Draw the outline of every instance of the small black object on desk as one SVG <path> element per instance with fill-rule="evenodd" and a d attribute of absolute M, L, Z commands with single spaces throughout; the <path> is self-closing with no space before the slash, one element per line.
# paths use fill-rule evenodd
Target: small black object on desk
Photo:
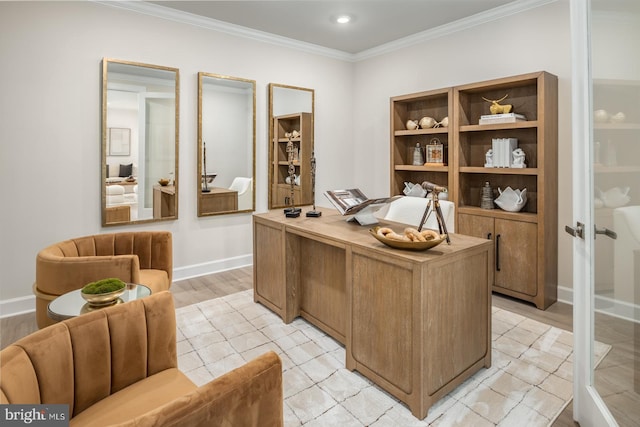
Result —
<path fill-rule="evenodd" d="M 290 207 L 284 209 L 285 216 L 288 217 L 292 218 L 299 217 L 301 212 L 301 208 L 298 208 Z"/>

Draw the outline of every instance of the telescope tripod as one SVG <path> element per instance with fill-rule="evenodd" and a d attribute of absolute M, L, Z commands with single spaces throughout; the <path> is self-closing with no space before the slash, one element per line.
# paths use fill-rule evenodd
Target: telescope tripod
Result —
<path fill-rule="evenodd" d="M 432 198 L 428 202 L 420 223 L 417 229 L 419 231 L 421 231 L 430 213 L 430 208 L 433 201 L 433 212 L 435 212 L 436 218 L 438 223 L 439 233 L 445 235 L 447 243 L 450 244 L 450 239 L 444 219 L 439 201 L 438 194 L 439 192 L 435 190 L 431 192 Z"/>

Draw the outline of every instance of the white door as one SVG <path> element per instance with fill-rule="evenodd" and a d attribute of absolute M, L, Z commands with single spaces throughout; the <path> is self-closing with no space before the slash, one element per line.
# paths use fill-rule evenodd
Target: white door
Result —
<path fill-rule="evenodd" d="M 582 427 L 597 426 L 623 426 L 640 425 L 630 414 L 636 413 L 640 394 L 640 336 L 639 332 L 640 270 L 640 51 L 640 2 L 619 0 L 597 1 L 571 0 L 573 67 L 572 85 L 573 179 L 573 222 L 566 230 L 575 234 L 573 287 L 574 291 L 574 417 Z M 622 375 L 612 380 L 606 369 L 596 369 L 595 351 L 597 338 L 610 340 L 616 346 L 615 339 L 601 332 L 612 322 L 624 331 L 626 365 L 621 368 Z M 616 380 L 615 393 L 609 384 Z M 620 406 L 621 397 L 629 402 Z"/>

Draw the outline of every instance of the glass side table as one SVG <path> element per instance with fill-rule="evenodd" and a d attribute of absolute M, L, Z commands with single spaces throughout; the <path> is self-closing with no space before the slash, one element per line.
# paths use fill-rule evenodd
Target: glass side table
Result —
<path fill-rule="evenodd" d="M 127 284 L 127 290 L 112 304 L 105 306 L 90 306 L 84 298 L 82 298 L 80 289 L 63 294 L 49 303 L 47 311 L 48 317 L 56 321 L 60 321 L 93 311 L 142 298 L 151 295 L 151 290 L 147 286 L 140 284 Z"/>

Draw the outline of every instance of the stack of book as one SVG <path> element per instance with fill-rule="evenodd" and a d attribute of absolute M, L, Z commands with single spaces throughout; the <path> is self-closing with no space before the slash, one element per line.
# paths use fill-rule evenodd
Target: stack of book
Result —
<path fill-rule="evenodd" d="M 512 153 L 518 146 L 518 142 L 517 138 L 492 138 L 493 163 L 493 167 L 500 168 L 506 168 L 513 167 L 513 158 Z"/>
<path fill-rule="evenodd" d="M 510 113 L 503 114 L 499 114 L 483 115 L 480 117 L 479 124 L 482 125 L 491 124 L 510 123 L 514 123 L 518 121 L 526 121 L 526 117 L 522 114 Z"/>

